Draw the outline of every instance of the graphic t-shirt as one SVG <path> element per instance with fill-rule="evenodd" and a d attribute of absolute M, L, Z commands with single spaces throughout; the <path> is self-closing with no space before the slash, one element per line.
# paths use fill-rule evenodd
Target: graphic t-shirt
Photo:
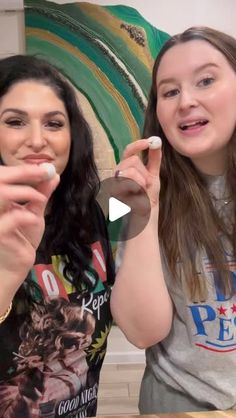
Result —
<path fill-rule="evenodd" d="M 236 334 L 235 330 L 236 320 L 236 295 L 225 296 L 219 286 L 217 272 L 207 254 L 203 249 L 197 256 L 197 267 L 205 279 L 207 290 L 207 298 L 199 302 L 192 301 L 187 297 L 181 284 L 174 282 L 164 260 L 163 264 L 165 277 L 174 306 L 174 314 L 171 332 L 163 341 L 147 349 L 146 353 L 147 361 L 147 372 L 154 374 L 157 380 L 164 382 L 170 387 L 191 398 L 193 398 L 212 409 L 236 409 Z M 213 202 L 219 215 L 228 223 L 229 232 L 232 225 L 233 203 L 221 197 L 225 187 L 225 180 L 223 176 L 209 177 L 209 190 L 217 200 Z M 236 289 L 236 260 L 231 246 L 225 237 L 220 237 L 227 260 L 231 277 L 233 289 Z M 154 389 L 149 387 L 142 390 L 152 391 Z M 142 397 L 146 395 L 144 391 Z"/>
<path fill-rule="evenodd" d="M 93 256 L 91 267 L 97 272 L 99 279 L 93 291 L 80 295 L 63 275 L 64 264 L 61 256 L 57 255 L 51 257 L 50 263 L 45 263 L 39 257 L 31 272 L 31 277 L 40 287 L 45 297 L 44 303 L 35 303 L 29 315 L 11 313 L 5 322 L 0 325 L 0 418 L 79 418 L 96 415 L 98 385 L 100 371 L 106 350 L 107 338 L 112 322 L 109 303 L 111 288 L 114 278 L 114 272 L 110 248 L 106 240 L 98 240 L 91 245 Z"/>
<path fill-rule="evenodd" d="M 167 400 L 171 399 L 173 389 L 181 394 L 180 405 L 184 406 L 184 396 L 189 400 L 188 404 L 193 399 L 202 404 L 203 408 L 224 410 L 229 409 L 236 409 L 236 294 L 226 297 L 219 286 L 217 272 L 203 248 L 196 256 L 197 264 L 197 271 L 201 272 L 206 282 L 207 292 L 207 298 L 199 302 L 194 302 L 188 298 L 181 283 L 173 279 L 163 252 L 162 256 L 164 277 L 173 302 L 174 311 L 171 330 L 168 336 L 159 343 L 149 347 L 146 351 L 146 361 L 147 365 L 141 387 L 140 398 L 141 411 L 145 413 L 158 412 L 160 404 L 158 394 L 159 382 L 164 382 Z M 205 176 L 217 212 L 228 227 L 229 233 L 232 229 L 233 202 L 227 198 L 228 194 L 224 176 Z M 223 247 L 228 264 L 232 282 L 232 288 L 236 290 L 236 259 L 229 242 L 225 237 L 219 236 Z M 122 242 L 118 247 L 116 258 L 116 265 L 118 270 L 124 253 L 124 243 Z M 171 412 L 172 405 L 166 402 L 162 398 L 160 403 L 166 407 L 165 412 Z M 148 375 L 153 375 L 157 379 L 149 379 Z M 147 403 L 146 398 L 150 403 L 146 412 Z M 175 408 L 177 395 L 174 394 Z"/>

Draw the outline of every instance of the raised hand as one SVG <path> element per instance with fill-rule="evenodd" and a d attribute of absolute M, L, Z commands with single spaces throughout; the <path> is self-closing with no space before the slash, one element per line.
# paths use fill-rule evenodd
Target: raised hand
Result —
<path fill-rule="evenodd" d="M 52 164 L 40 165 L 26 165 L 10 167 L 0 166 L 0 272 L 1 282 L 0 303 L 5 291 L 8 297 L 13 296 L 26 277 L 34 262 L 37 248 L 42 238 L 44 231 L 44 213 L 49 199 L 59 182 L 59 177 L 53 170 Z"/>
<path fill-rule="evenodd" d="M 128 145 L 125 149 L 123 156 L 123 158 L 116 168 L 116 172 L 120 176 L 133 180 L 144 189 L 148 196 L 150 201 L 151 207 L 155 207 L 158 203 L 160 187 L 160 182 L 159 178 L 161 159 L 161 140 L 157 141 L 155 137 L 151 138 L 138 140 Z M 140 157 L 140 153 L 148 148 L 148 160 L 147 165 L 144 165 Z M 130 191 L 135 194 L 135 185 Z"/>

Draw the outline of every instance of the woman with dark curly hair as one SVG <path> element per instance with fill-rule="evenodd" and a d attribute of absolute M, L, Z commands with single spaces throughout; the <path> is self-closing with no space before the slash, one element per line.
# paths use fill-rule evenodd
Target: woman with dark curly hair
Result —
<path fill-rule="evenodd" d="M 17 55 L 0 61 L 0 154 L 1 158 L 0 175 L 0 269 L 1 280 L 0 303 L 0 418 L 73 417 L 96 415 L 97 393 L 100 370 L 106 350 L 106 342 L 112 321 L 109 304 L 111 287 L 114 279 L 114 268 L 103 215 L 95 199 L 99 186 L 97 171 L 94 162 L 92 139 L 90 130 L 79 108 L 73 88 L 55 68 L 37 57 Z"/>

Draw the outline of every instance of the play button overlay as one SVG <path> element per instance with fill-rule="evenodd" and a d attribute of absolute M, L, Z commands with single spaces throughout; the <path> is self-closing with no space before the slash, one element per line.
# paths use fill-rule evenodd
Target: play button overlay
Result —
<path fill-rule="evenodd" d="M 109 239 L 114 242 L 124 241 L 136 237 L 145 227 L 149 220 L 151 208 L 149 199 L 144 189 L 134 181 L 125 177 L 111 177 L 101 181 L 100 190 L 97 196 L 97 200 L 104 214 L 107 224 Z"/>
<path fill-rule="evenodd" d="M 116 221 L 117 220 L 130 212 L 131 210 L 130 206 L 129 206 L 117 199 L 113 197 L 110 197 L 109 200 L 109 221 L 112 222 Z"/>

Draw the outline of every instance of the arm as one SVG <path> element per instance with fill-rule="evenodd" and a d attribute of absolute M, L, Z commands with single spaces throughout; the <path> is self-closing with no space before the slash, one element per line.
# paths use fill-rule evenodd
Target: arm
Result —
<path fill-rule="evenodd" d="M 159 184 L 159 170 L 161 154 L 159 150 L 150 150 L 148 167 L 144 167 L 139 159 L 132 157 L 136 152 L 147 147 L 146 142 L 142 140 L 128 146 L 128 152 L 126 151 L 124 155 L 124 159 L 119 166 L 124 176 L 131 178 L 140 184 L 146 191 L 149 197 L 151 204 L 151 214 L 148 224 L 140 234 L 134 238 L 127 241 L 125 247 L 121 265 L 118 271 L 112 292 L 111 301 L 111 309 L 115 320 L 130 341 L 132 343 L 140 348 L 145 348 L 158 342 L 164 338 L 169 333 L 172 321 L 172 303 L 164 280 L 159 247 L 158 232 L 158 206 Z M 132 217 L 130 227 L 132 228 Z"/>
<path fill-rule="evenodd" d="M 44 213 L 46 205 L 51 194 L 57 185 L 59 180 L 59 175 L 51 179 L 50 178 L 47 168 L 40 166 L 24 166 L 12 167 L 0 166 L 0 194 L 1 198 L 0 203 L 0 275 L 1 279 L 0 296 L 0 316 L 4 315 L 8 308 L 17 290 L 25 279 L 34 262 L 36 250 L 41 240 L 44 230 Z"/>

